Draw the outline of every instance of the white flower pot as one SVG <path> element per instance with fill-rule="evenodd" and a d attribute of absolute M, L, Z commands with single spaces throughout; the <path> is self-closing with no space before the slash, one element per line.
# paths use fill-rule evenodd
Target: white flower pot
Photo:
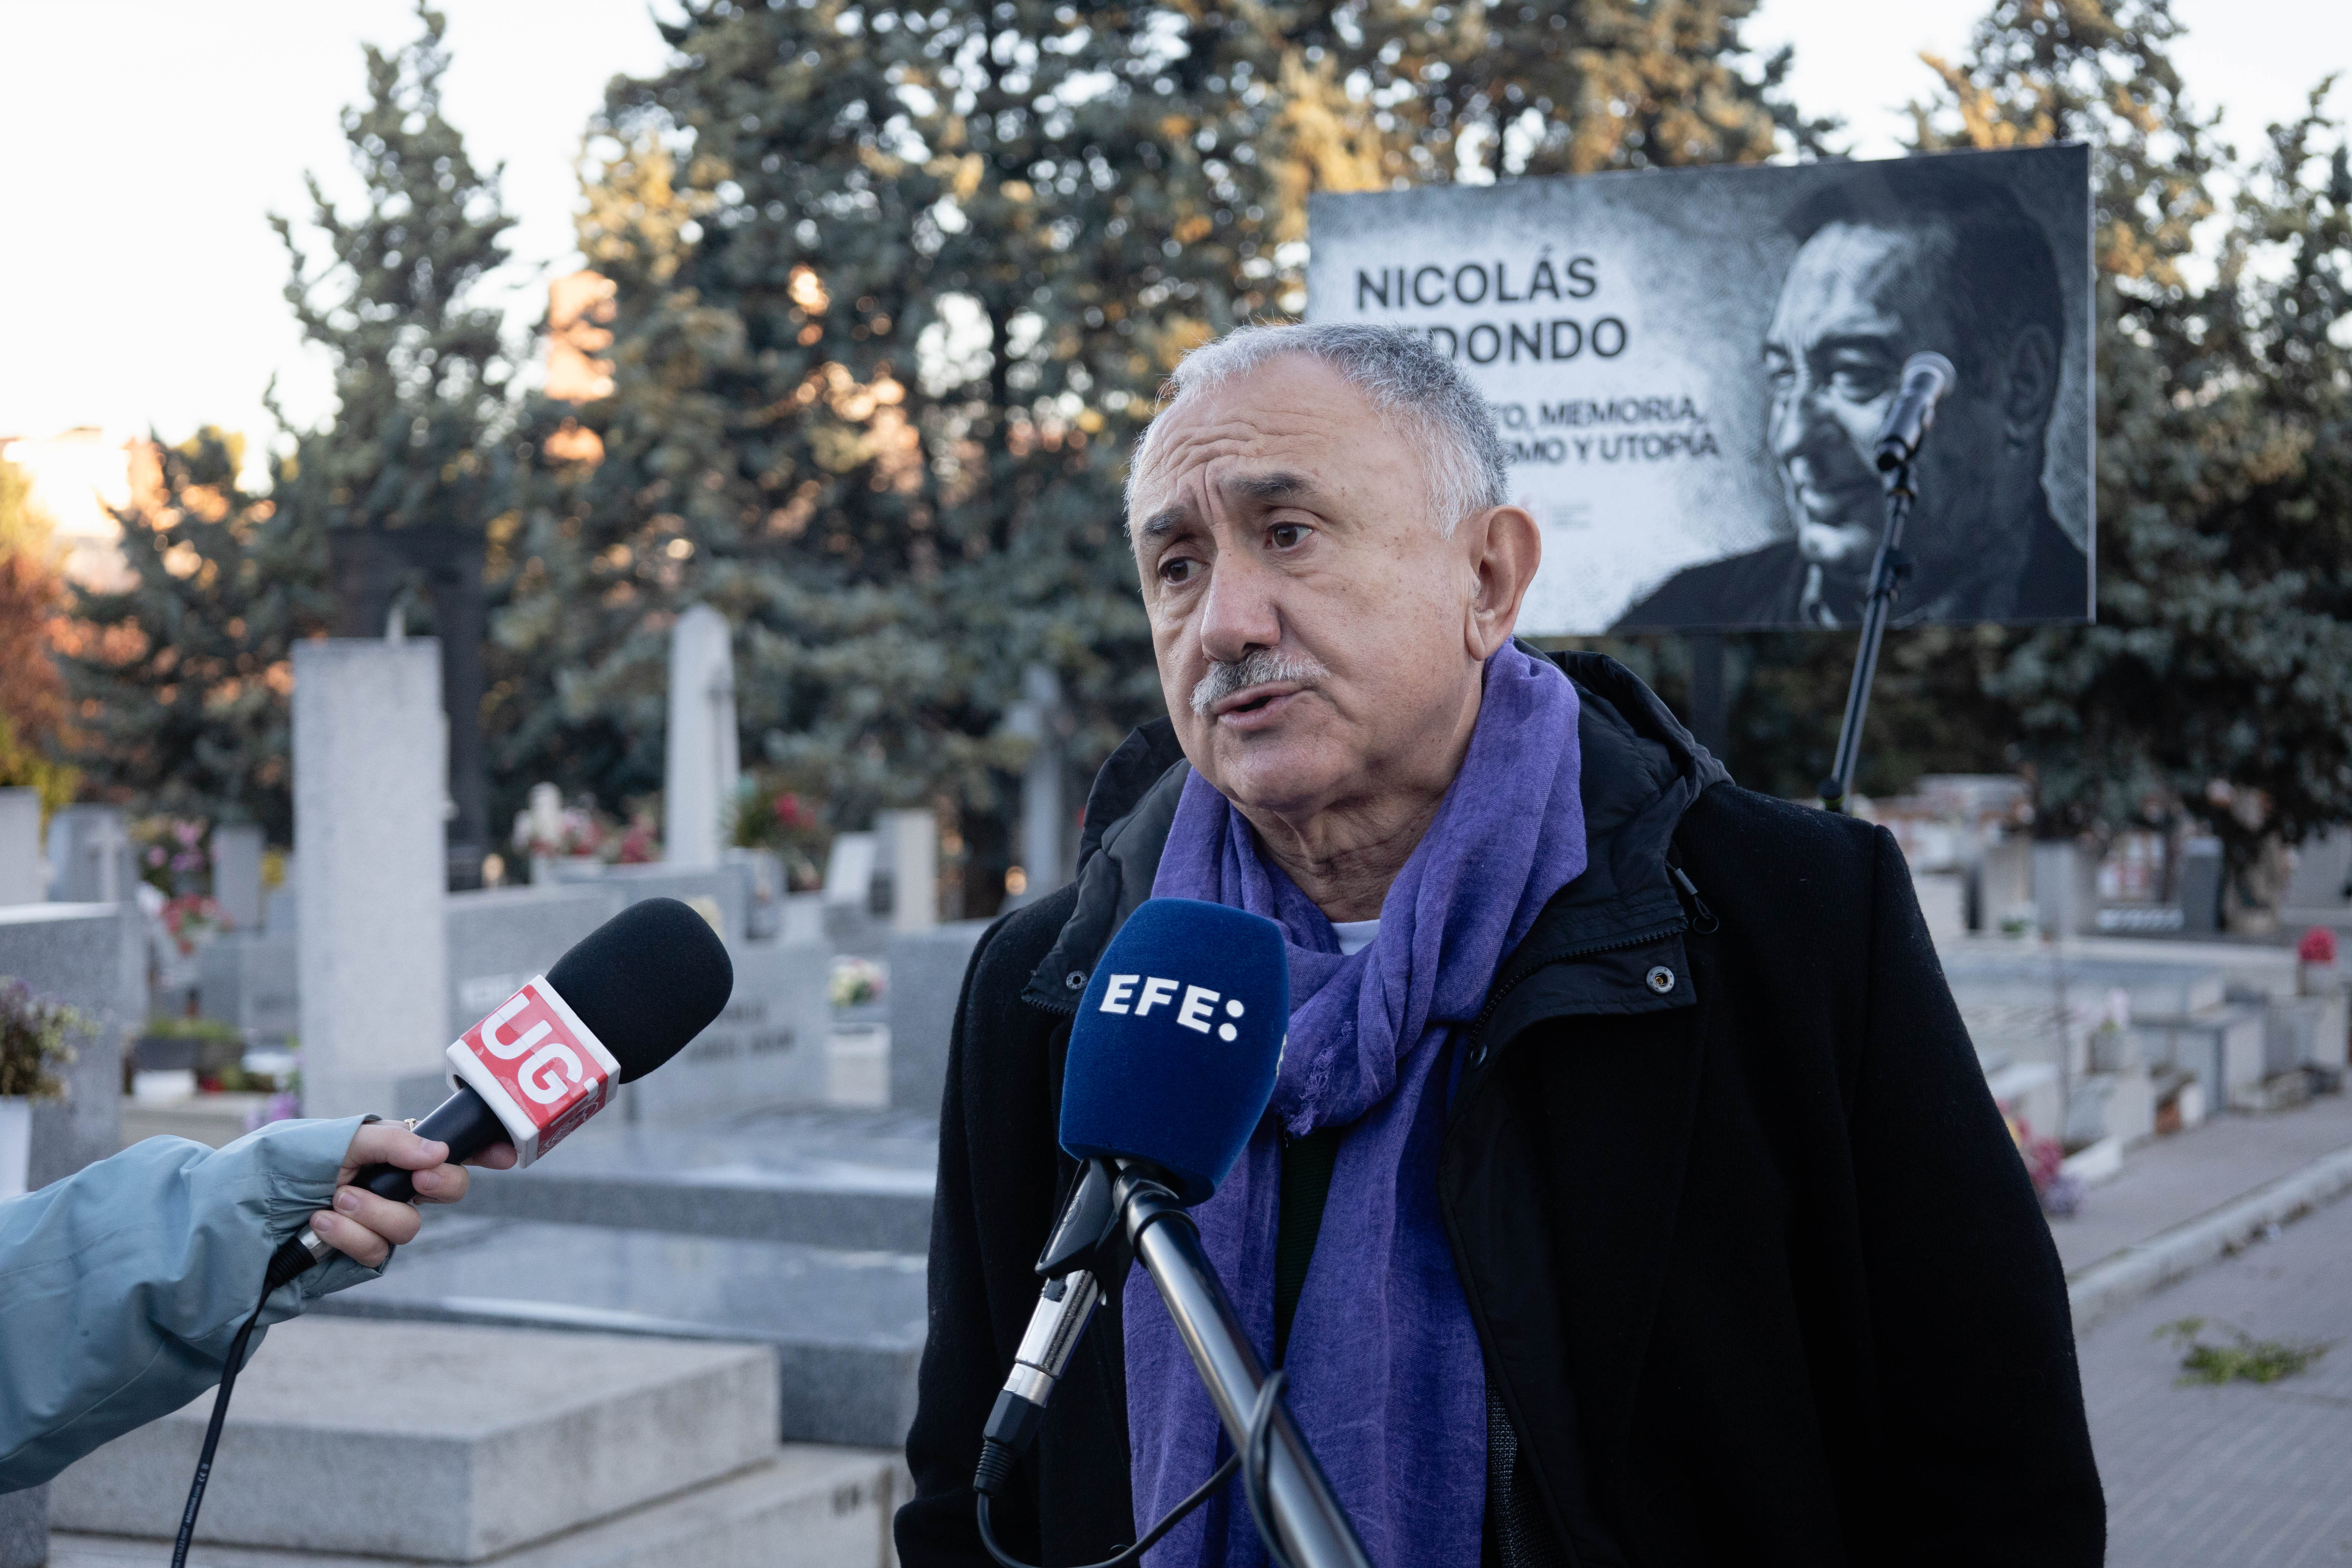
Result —
<path fill-rule="evenodd" d="M 0 1202 L 27 1192 L 32 1133 L 31 1099 L 21 1096 L 0 1096 Z"/>

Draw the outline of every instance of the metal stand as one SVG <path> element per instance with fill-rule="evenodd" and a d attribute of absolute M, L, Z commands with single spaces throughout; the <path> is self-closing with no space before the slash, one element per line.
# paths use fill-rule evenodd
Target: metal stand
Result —
<path fill-rule="evenodd" d="M 1874 563 L 1870 586 L 1866 595 L 1861 635 L 1832 774 L 1819 785 L 1824 810 L 1843 814 L 1853 782 L 1874 678 L 1886 625 L 1902 584 L 1911 573 L 1911 562 L 1901 549 L 1904 531 L 1916 494 L 1910 460 L 1882 458 L 1885 490 L 1885 527 Z"/>

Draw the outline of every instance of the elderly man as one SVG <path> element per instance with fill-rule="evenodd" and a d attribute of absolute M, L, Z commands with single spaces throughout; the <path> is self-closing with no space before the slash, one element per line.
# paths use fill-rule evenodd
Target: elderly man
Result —
<path fill-rule="evenodd" d="M 1766 433 L 1793 522 L 1793 536 L 1744 554 L 1685 569 L 1624 614 L 1617 629 L 1857 623 L 1885 514 L 1874 450 L 1906 357 L 1923 350 L 1944 352 L 1960 372 L 1959 384 L 1946 395 L 1917 467 L 1919 497 L 1904 541 L 1916 571 L 1897 609 L 1898 622 L 2082 620 L 2090 613 L 2087 553 L 2053 519 L 2042 483 L 2046 436 L 2060 377 L 2063 298 L 2046 237 L 2009 190 L 1975 177 L 1965 157 L 1906 164 L 1899 199 L 1867 168 L 1816 194 L 1786 220 L 1799 245 L 1760 350 L 1771 401 Z"/>
<path fill-rule="evenodd" d="M 1203 1220 L 1221 1274 L 1378 1564 L 2097 1563 L 2105 1533 L 2058 1259 L 1938 970 L 1899 851 L 1884 830 L 1740 791 L 1637 679 L 1597 655 L 1549 661 L 1510 636 L 1540 551 L 1532 519 L 1506 501 L 1499 444 L 1475 391 L 1421 341 L 1372 327 L 1245 328 L 1186 360 L 1132 464 L 1129 525 L 1170 717 L 1131 735 L 1093 786 L 1077 883 L 995 924 L 967 974 L 943 1107 L 928 1344 L 908 1453 L 919 1491 L 897 1522 L 908 1565 L 984 1563 L 970 1487 L 982 1427 L 1038 1294 L 1031 1269 L 1076 1167 L 1055 1146 L 1059 1081 L 1076 997 L 1120 921 L 1153 894 L 1220 900 L 1277 919 L 1290 942 L 1294 1015 L 1271 1112 Z M 1222 1439 L 1140 1275 L 1096 1318 L 994 1521 L 1005 1548 L 1033 1563 L 1094 1563 L 1132 1541 L 1213 1472 Z M 1152 1550 L 1155 1564 L 1262 1563 L 1248 1511 L 1229 1489 Z"/>

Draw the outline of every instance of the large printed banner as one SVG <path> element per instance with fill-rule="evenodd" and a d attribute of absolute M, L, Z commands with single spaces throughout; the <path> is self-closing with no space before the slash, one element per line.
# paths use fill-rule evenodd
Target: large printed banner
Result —
<path fill-rule="evenodd" d="M 1958 367 L 1916 469 L 1919 497 L 1904 542 L 1916 565 L 1895 624 L 2084 621 L 2092 610 L 2090 224 L 2087 151 L 2065 146 L 1871 162 L 1712 168 L 1317 196 L 1310 208 L 1309 319 L 1393 324 L 1422 333 L 1467 369 L 1491 402 L 1509 456 L 1512 494 L 1542 525 L 1545 558 L 1519 625 L 1529 635 L 1853 624 L 1884 519 L 1872 446 L 1907 355 L 1935 349 Z"/>

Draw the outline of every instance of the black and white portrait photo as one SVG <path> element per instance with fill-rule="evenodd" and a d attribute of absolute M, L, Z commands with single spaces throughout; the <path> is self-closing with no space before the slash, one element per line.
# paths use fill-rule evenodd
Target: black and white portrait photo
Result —
<path fill-rule="evenodd" d="M 2088 155 L 2068 147 L 1785 167 L 1712 168 L 1316 198 L 1309 315 L 1413 326 L 1466 365 L 1490 399 L 1511 457 L 1513 488 L 1545 527 L 1545 559 L 1521 625 L 1537 635 L 1854 625 L 1883 528 L 1885 500 L 1873 452 L 1906 358 L 1924 350 L 1943 353 L 1957 370 L 1913 471 L 1917 495 L 1903 543 L 1912 563 L 1895 624 L 2081 622 L 2091 615 L 2094 537 L 2090 470 Z"/>

